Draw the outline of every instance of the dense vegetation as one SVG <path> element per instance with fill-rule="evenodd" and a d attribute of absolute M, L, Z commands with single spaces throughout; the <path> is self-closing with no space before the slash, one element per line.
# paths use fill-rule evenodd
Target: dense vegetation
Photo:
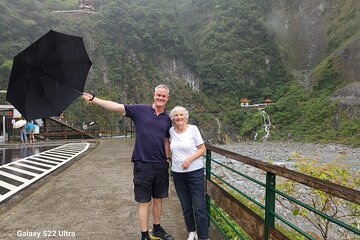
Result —
<path fill-rule="evenodd" d="M 273 40 L 272 36 L 267 33 L 264 24 L 266 20 L 266 11 L 270 7 L 269 1 L 259 1 L 254 2 L 246 1 L 195 1 L 197 5 L 190 4 L 184 14 L 184 19 L 189 32 L 194 32 L 190 42 L 197 51 L 198 60 L 197 63 L 197 69 L 204 80 L 204 92 L 209 95 L 217 95 L 216 101 L 224 104 L 227 108 L 229 103 L 238 106 L 239 97 L 247 97 L 250 99 L 256 99 L 272 97 L 277 100 L 283 92 L 283 85 L 290 80 L 290 76 L 286 71 L 284 65 L 281 61 L 277 47 Z"/>
<path fill-rule="evenodd" d="M 297 140 L 320 141 L 335 141 L 360 144 L 360 120 L 357 115 L 349 116 L 347 112 L 339 110 L 337 103 L 330 100 L 329 95 L 343 84 L 342 73 L 336 68 L 336 57 L 330 55 L 359 32 L 359 9 L 341 12 L 331 23 L 327 48 L 328 57 L 316 68 L 311 91 L 296 83 L 282 57 L 282 47 L 266 29 L 267 14 L 271 9 L 273 1 L 263 0 L 250 1 L 244 0 L 180 0 L 176 1 L 160 0 L 94 0 L 95 7 L 99 14 L 63 14 L 51 12 L 55 10 L 77 9 L 77 0 L 5 0 L 0 2 L 0 88 L 6 89 L 14 55 L 51 29 L 84 37 L 85 42 L 93 63 L 86 88 L 96 91 L 98 96 L 116 101 L 135 103 L 152 101 L 151 92 L 155 85 L 163 82 L 171 86 L 171 98 L 169 108 L 182 104 L 191 110 L 191 121 L 200 125 L 206 139 L 217 142 L 253 137 L 255 132 L 262 134 L 262 118 L 258 110 L 242 110 L 239 106 L 239 98 L 247 98 L 256 102 L 270 97 L 276 104 L 267 109 L 273 122 L 272 136 L 276 139 L 293 138 Z M 127 124 L 121 117 L 96 107 L 90 107 L 77 100 L 64 114 L 71 121 L 95 121 L 101 127 L 120 124 L 123 126 Z M 200 92 L 193 91 L 182 78 L 166 73 L 166 63 L 173 60 L 186 64 L 188 71 L 201 78 Z M 340 2 L 355 2 L 350 0 Z"/>

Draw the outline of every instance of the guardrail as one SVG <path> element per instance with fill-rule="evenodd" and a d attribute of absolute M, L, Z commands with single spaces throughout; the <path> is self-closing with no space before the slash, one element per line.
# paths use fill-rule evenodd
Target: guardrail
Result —
<path fill-rule="evenodd" d="M 226 239 L 332 239 L 341 239 L 338 234 L 346 232 L 347 239 L 360 239 L 359 218 L 360 202 L 360 191 L 315 178 L 283 167 L 277 166 L 248 157 L 210 145 L 206 144 L 207 207 L 210 219 L 217 227 Z M 348 217 L 346 221 L 335 218 L 336 214 L 329 215 L 327 209 L 319 209 L 296 199 L 285 192 L 277 189 L 277 177 L 300 184 L 306 188 L 312 189 L 353 204 L 355 211 L 355 216 Z M 305 224 L 305 220 L 294 214 L 281 214 L 275 210 L 281 210 L 285 203 L 280 201 L 285 201 L 297 205 L 324 223 L 334 225 L 333 231 L 327 235 L 319 233 L 316 228 Z M 241 163 L 248 172 L 256 172 L 257 178 L 248 173 L 231 167 L 235 163 Z M 253 185 L 257 186 L 250 189 L 263 189 L 256 191 L 257 198 L 245 188 Z M 237 183 L 230 183 L 229 175 L 235 176 Z M 223 160 L 213 159 L 214 155 L 219 156 Z M 231 163 L 224 161 L 224 157 Z M 342 212 L 345 209 L 337 209 Z"/>
<path fill-rule="evenodd" d="M 129 129 L 125 127 L 126 128 L 121 129 L 117 126 L 107 126 L 106 128 L 93 125 L 94 122 L 90 123 L 79 123 L 69 122 L 64 119 L 60 117 L 52 117 L 48 119 L 51 121 L 46 121 L 46 126 L 43 130 L 44 135 L 53 137 L 58 135 L 60 137 L 63 132 L 65 133 L 64 136 L 68 135 L 69 136 L 76 136 L 75 132 L 78 132 L 77 136 L 78 134 L 82 138 L 107 138 L 126 137 L 130 137 L 132 138 L 134 134 L 134 130 L 131 122 Z M 74 131 L 74 134 L 70 133 Z"/>
<path fill-rule="evenodd" d="M 125 138 L 129 137 L 132 138 L 134 133 L 126 129 L 121 129 L 111 128 L 112 127 L 105 129 L 97 128 L 92 129 L 75 131 L 70 129 L 66 130 L 62 130 L 57 128 L 48 128 L 46 132 L 41 130 L 39 136 L 41 136 L 45 138 L 56 139 L 71 139 L 78 138 L 76 139 L 97 138 L 120 138 L 125 137 Z"/>

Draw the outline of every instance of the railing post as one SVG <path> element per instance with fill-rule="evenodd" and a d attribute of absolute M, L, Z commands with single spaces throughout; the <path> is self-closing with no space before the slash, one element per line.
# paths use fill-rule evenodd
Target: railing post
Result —
<path fill-rule="evenodd" d="M 206 207 L 209 217 L 210 215 L 210 198 L 208 194 L 207 193 L 207 181 L 210 180 L 211 176 L 211 150 L 206 149 L 206 179 L 205 183 L 206 201 Z M 207 219 L 209 219 L 208 224 L 210 227 L 210 218 Z"/>
<path fill-rule="evenodd" d="M 273 173 L 267 172 L 266 175 L 266 186 L 265 207 L 265 214 L 264 235 L 264 240 L 268 240 L 269 238 L 269 228 L 273 228 L 275 223 L 275 218 L 273 214 L 270 211 L 275 212 L 275 185 L 276 175 Z"/>

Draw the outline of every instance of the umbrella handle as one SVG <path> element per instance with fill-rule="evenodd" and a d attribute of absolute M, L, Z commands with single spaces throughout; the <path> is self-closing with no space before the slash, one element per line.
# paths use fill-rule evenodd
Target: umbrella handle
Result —
<path fill-rule="evenodd" d="M 92 96 L 93 97 L 88 100 L 91 101 L 95 98 L 95 93 L 94 92 L 90 90 L 88 93 L 92 95 Z"/>
<path fill-rule="evenodd" d="M 89 91 L 85 93 L 88 94 L 92 96 L 89 100 L 88 98 L 88 101 L 92 101 L 95 97 L 95 93 L 93 91 L 89 90 Z M 82 93 L 82 95 L 86 94 L 84 93 L 86 92 Z"/>

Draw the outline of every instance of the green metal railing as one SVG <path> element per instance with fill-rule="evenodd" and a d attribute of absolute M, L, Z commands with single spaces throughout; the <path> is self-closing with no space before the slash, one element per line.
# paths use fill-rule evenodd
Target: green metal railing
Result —
<path fill-rule="evenodd" d="M 354 226 L 333 217 L 305 203 L 298 200 L 282 191 L 276 189 L 277 176 L 323 192 L 327 194 L 347 201 L 356 204 L 359 208 L 360 202 L 360 191 L 318 179 L 283 167 L 277 166 L 234 153 L 208 144 L 206 144 L 207 151 L 206 152 L 207 206 L 210 221 L 218 228 L 225 239 L 291 239 L 294 235 L 299 239 L 317 239 L 317 237 L 298 226 L 276 212 L 275 210 L 278 204 L 277 197 L 280 197 L 305 209 L 323 220 L 336 225 L 352 234 L 350 239 L 360 239 L 360 231 L 359 226 Z M 214 166 L 227 170 L 264 190 L 264 199 L 259 201 L 230 183 L 225 177 L 219 176 L 214 169 Z M 263 171 L 265 182 L 260 181 L 244 173 L 230 167 L 218 160 L 213 159 L 213 153 L 219 154 L 228 158 Z M 232 229 L 234 237 L 230 237 L 225 233 L 224 226 L 225 224 L 227 229 Z M 220 217 L 222 224 L 219 224 Z M 218 216 L 215 220 L 215 215 Z"/>

